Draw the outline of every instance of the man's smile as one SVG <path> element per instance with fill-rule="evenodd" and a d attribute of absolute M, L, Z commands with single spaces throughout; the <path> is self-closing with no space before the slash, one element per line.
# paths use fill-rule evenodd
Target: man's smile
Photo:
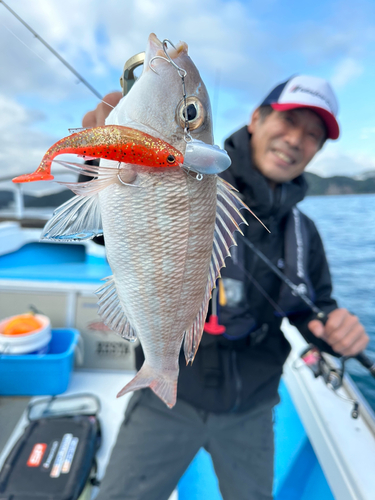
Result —
<path fill-rule="evenodd" d="M 281 165 L 289 166 L 295 163 L 296 161 L 292 156 L 279 149 L 271 149 L 271 152 L 276 156 L 278 160 L 281 160 Z"/>

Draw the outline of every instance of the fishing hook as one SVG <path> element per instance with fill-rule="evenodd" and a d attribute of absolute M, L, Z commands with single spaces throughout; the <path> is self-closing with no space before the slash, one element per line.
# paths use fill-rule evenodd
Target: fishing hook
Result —
<path fill-rule="evenodd" d="M 126 186 L 136 188 L 140 188 L 144 186 L 131 184 L 130 183 L 126 183 L 121 179 L 120 174 L 117 174 L 117 177 L 121 184 L 125 185 Z"/>
<path fill-rule="evenodd" d="M 199 181 L 203 180 L 203 175 L 200 173 L 198 173 L 185 166 L 181 166 L 181 169 L 188 175 L 194 178 Z"/>
<path fill-rule="evenodd" d="M 152 67 L 152 62 L 156 59 L 161 59 L 171 64 L 177 71 L 180 77 L 186 77 L 187 73 L 184 69 L 180 67 L 174 62 L 170 56 L 167 51 L 167 42 L 176 50 L 177 50 L 173 43 L 168 39 L 164 39 L 162 43 L 163 45 L 163 51 L 166 57 L 160 56 L 154 56 L 149 62 L 149 66 L 151 70 L 157 74 L 158 74 L 156 70 Z"/>
<path fill-rule="evenodd" d="M 167 51 L 167 42 L 177 51 L 177 50 L 173 43 L 168 39 L 164 39 L 162 43 L 163 45 L 163 51 L 166 57 L 158 55 L 150 59 L 149 64 L 150 69 L 157 74 L 158 74 L 156 70 L 152 67 L 152 62 L 156 59 L 161 59 L 167 62 L 173 66 L 176 70 L 181 79 L 182 83 L 183 97 L 184 104 L 184 108 L 183 112 L 185 121 L 184 134 L 184 139 L 187 144 L 193 140 L 189 131 L 189 123 L 187 113 L 187 97 L 185 83 L 185 78 L 187 75 L 187 71 L 179 66 L 174 62 L 170 56 Z"/>
<path fill-rule="evenodd" d="M 153 68 L 152 64 L 155 59 L 161 59 L 167 62 L 168 64 L 170 61 L 168 59 L 162 56 L 154 56 L 151 60 L 150 58 L 149 65 L 150 69 L 156 74 L 159 75 L 157 71 Z"/>
<path fill-rule="evenodd" d="M 187 97 L 185 85 L 185 78 L 187 74 L 186 70 L 178 66 L 171 58 L 167 51 L 167 42 L 177 51 L 176 47 L 173 44 L 169 39 L 164 39 L 162 43 L 163 43 L 163 50 L 170 63 L 176 68 L 179 75 L 182 81 L 183 92 L 184 108 L 185 127 L 184 128 L 184 139 L 187 144 L 193 140 L 189 131 L 189 124 L 187 114 Z M 201 178 L 198 179 L 198 175 L 197 177 L 198 180 L 201 180 Z"/>
<path fill-rule="evenodd" d="M 166 56 L 169 61 L 177 70 L 181 78 L 182 77 L 186 77 L 187 73 L 186 70 L 185 70 L 177 65 L 171 58 L 167 51 L 167 41 L 177 52 L 177 50 L 173 43 L 168 39 L 164 39 L 162 43 L 163 43 L 163 50 Z"/>
<path fill-rule="evenodd" d="M 120 183 L 126 186 L 131 187 L 140 188 L 144 186 L 140 185 L 136 185 L 129 183 L 124 182 L 121 178 L 120 174 L 121 162 L 118 165 L 117 169 L 118 169 L 117 179 L 121 182 Z"/>

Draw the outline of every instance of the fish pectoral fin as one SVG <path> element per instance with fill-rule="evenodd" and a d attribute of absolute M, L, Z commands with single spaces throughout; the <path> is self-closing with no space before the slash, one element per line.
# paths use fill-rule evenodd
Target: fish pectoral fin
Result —
<path fill-rule="evenodd" d="M 134 378 L 117 394 L 118 398 L 129 392 L 148 387 L 150 387 L 155 394 L 171 409 L 176 404 L 177 391 L 177 384 L 178 370 L 172 374 L 168 372 L 167 374 L 155 370 L 145 362 L 144 363 L 141 368 Z"/>
<path fill-rule="evenodd" d="M 118 297 L 115 281 L 113 276 L 110 276 L 103 279 L 107 282 L 99 288 L 95 293 L 99 296 L 98 304 L 99 308 L 98 313 L 102 319 L 104 324 L 113 331 L 119 334 L 123 338 L 132 342 L 134 342 L 137 338 L 136 332 L 128 320 Z"/>
<path fill-rule="evenodd" d="M 220 275 L 220 269 L 225 266 L 225 258 L 230 256 L 230 246 L 237 244 L 234 235 L 235 231 L 242 233 L 239 227 L 241 223 L 247 224 L 245 219 L 240 212 L 241 209 L 249 209 L 235 193 L 235 188 L 219 177 L 217 180 L 217 207 L 213 246 L 208 278 L 203 301 L 200 309 L 195 320 L 189 329 L 185 332 L 184 345 L 184 351 L 186 363 L 193 362 L 203 334 L 205 320 L 207 313 L 209 301 L 211 297 L 212 289 L 216 286 L 216 282 Z"/>
<path fill-rule="evenodd" d="M 52 217 L 47 223 L 43 230 L 41 239 L 64 241 L 78 241 L 90 239 L 98 235 L 103 234 L 102 223 L 98 195 L 89 197 L 83 196 L 76 196 L 70 199 L 55 210 Z"/>
<path fill-rule="evenodd" d="M 64 161 L 55 160 L 53 161 L 75 172 L 92 178 L 93 179 L 86 182 L 57 182 L 62 185 L 63 185 L 78 195 L 85 196 L 91 196 L 97 194 L 111 184 L 119 182 L 129 185 L 134 182 L 137 176 L 131 165 L 125 164 L 116 164 L 112 162 L 114 166 L 103 165 L 90 165 Z"/>

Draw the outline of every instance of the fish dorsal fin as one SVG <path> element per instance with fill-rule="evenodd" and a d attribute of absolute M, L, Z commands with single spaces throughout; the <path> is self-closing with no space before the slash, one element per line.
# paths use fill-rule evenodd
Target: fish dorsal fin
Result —
<path fill-rule="evenodd" d="M 214 235 L 213 248 L 209 270 L 208 280 L 202 305 L 195 320 L 189 330 L 185 331 L 184 351 L 186 362 L 188 363 L 193 361 L 199 345 L 202 336 L 209 303 L 213 288 L 215 288 L 217 279 L 220 277 L 220 269 L 225 266 L 225 258 L 231 255 L 229 247 L 236 244 L 234 233 L 237 229 L 242 235 L 242 232 L 238 226 L 242 223 L 248 224 L 240 212 L 241 209 L 249 209 L 235 193 L 235 189 L 228 183 L 220 178 L 217 178 L 217 202 L 216 219 Z"/>
<path fill-rule="evenodd" d="M 137 338 L 136 332 L 131 325 L 124 312 L 117 294 L 115 281 L 113 276 L 110 276 L 103 279 L 107 282 L 99 288 L 95 293 L 99 296 L 98 304 L 99 308 L 98 313 L 106 326 L 117 333 L 123 338 L 132 342 L 134 342 Z"/>
<path fill-rule="evenodd" d="M 90 239 L 98 235 L 103 234 L 102 223 L 98 195 L 92 196 L 83 196 L 77 195 L 66 202 L 55 210 L 51 219 L 49 220 L 44 228 L 41 239 L 64 241 L 78 241 Z"/>
<path fill-rule="evenodd" d="M 244 209 L 249 210 L 246 204 L 242 202 L 240 198 L 236 195 L 235 190 L 230 184 L 218 177 L 217 182 L 217 203 L 216 218 L 214 236 L 213 249 L 210 266 L 209 275 L 209 283 L 212 290 L 215 286 L 216 281 L 220 276 L 220 269 L 225 266 L 225 259 L 231 255 L 229 248 L 234 245 L 237 245 L 234 235 L 236 230 L 243 234 L 240 228 L 241 223 L 248 224 L 239 210 Z"/>

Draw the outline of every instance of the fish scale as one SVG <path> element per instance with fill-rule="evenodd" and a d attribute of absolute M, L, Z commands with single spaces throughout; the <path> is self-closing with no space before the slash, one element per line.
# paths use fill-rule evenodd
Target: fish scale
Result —
<path fill-rule="evenodd" d="M 166 172 L 139 173 L 139 185 L 144 186 L 137 189 L 116 185 L 106 188 L 100 195 L 100 202 L 109 208 L 102 214 L 108 252 L 108 259 L 114 274 L 118 295 L 125 314 L 140 338 L 147 363 L 157 370 L 172 370 L 176 379 L 178 375 L 178 355 L 185 330 L 191 326 L 201 307 L 206 286 L 211 253 L 216 210 L 216 179 L 207 177 L 202 183 L 187 175 L 180 169 Z M 181 303 L 186 303 L 188 307 L 181 309 Z M 154 181 L 144 179 L 151 175 Z M 105 213 L 111 214 L 106 218 Z"/>

